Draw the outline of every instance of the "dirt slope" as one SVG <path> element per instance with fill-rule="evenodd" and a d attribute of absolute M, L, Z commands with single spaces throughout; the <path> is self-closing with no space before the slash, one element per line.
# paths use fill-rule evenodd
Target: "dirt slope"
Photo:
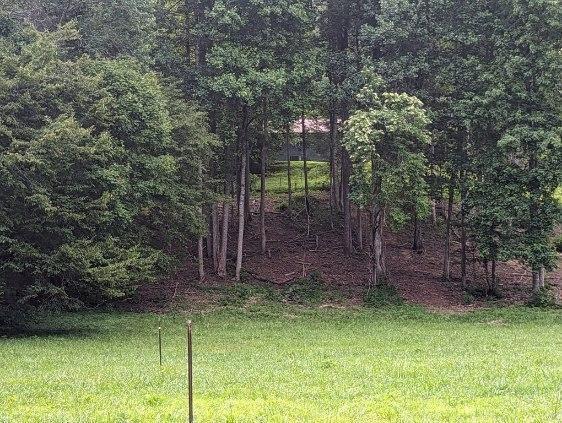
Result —
<path fill-rule="evenodd" d="M 318 205 L 312 220 L 310 237 L 305 236 L 306 228 L 302 213 L 292 219 L 277 210 L 275 204 L 269 203 L 266 218 L 268 241 L 268 251 L 265 255 L 260 253 L 259 219 L 256 213 L 249 224 L 245 246 L 244 270 L 257 282 L 277 286 L 287 284 L 312 271 L 318 271 L 327 285 L 341 294 L 342 301 L 346 304 L 359 304 L 368 285 L 367 255 L 357 250 L 351 257 L 344 256 L 340 221 L 335 222 L 332 230 L 325 198 Z M 516 262 L 498 264 L 498 275 L 502 299 L 475 298 L 468 304 L 458 279 L 445 283 L 441 280 L 443 250 L 443 228 L 425 224 L 424 229 L 424 251 L 420 255 L 411 250 L 411 231 L 407 229 L 397 233 L 387 229 L 386 240 L 387 264 L 390 282 L 407 302 L 421 305 L 431 309 L 459 311 L 488 305 L 492 302 L 502 304 L 523 304 L 530 298 L 530 272 Z M 160 308 L 179 298 L 203 306 L 213 304 L 218 299 L 217 288 L 232 283 L 231 278 L 225 281 L 214 276 L 211 268 L 207 269 L 208 276 L 202 284 L 198 283 L 195 261 L 191 259 L 178 274 L 159 283 L 141 288 L 132 304 L 146 308 Z M 481 265 L 471 260 L 468 267 L 468 284 L 473 289 L 483 289 L 485 285 L 485 276 Z M 452 276 L 460 276 L 460 244 L 454 239 L 452 259 Z M 548 275 L 548 282 L 553 285 L 556 294 L 560 299 L 562 291 L 562 270 L 558 270 Z M 234 252 L 235 231 L 233 227 L 230 236 L 230 251 Z M 257 204 L 253 203 L 253 211 L 257 213 Z M 233 256 L 228 258 L 231 265 L 234 260 Z"/>

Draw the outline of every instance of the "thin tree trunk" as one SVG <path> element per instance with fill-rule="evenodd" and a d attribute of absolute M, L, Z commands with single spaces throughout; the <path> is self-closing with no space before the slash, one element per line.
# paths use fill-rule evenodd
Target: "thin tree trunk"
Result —
<path fill-rule="evenodd" d="M 216 271 L 218 270 L 219 254 L 219 236 L 218 217 L 218 213 L 217 204 L 213 202 L 212 207 L 211 214 L 212 236 L 212 254 L 214 269 Z"/>
<path fill-rule="evenodd" d="M 363 211 L 362 209 L 359 205 L 357 208 L 357 214 L 358 234 L 358 239 L 359 251 L 363 251 L 364 242 L 363 237 Z"/>
<path fill-rule="evenodd" d="M 466 220 L 466 209 L 465 202 L 466 196 L 465 179 L 464 181 L 465 175 L 463 171 L 463 174 L 461 184 L 461 245 L 461 287 L 466 290 L 467 284 L 467 245 Z M 495 271 L 495 260 L 493 264 Z"/>
<path fill-rule="evenodd" d="M 285 141 L 286 152 L 287 168 L 287 178 L 288 200 L 288 208 L 289 216 L 292 216 L 293 209 L 292 202 L 292 191 L 291 172 L 291 168 L 290 145 L 290 127 L 288 124 L 286 128 Z"/>
<path fill-rule="evenodd" d="M 412 248 L 416 253 L 421 254 L 423 251 L 423 244 L 421 224 L 417 211 L 414 211 L 413 215 L 414 228 Z"/>
<path fill-rule="evenodd" d="M 539 186 L 539 180 L 534 176 L 529 183 L 529 190 L 531 199 L 529 209 L 530 219 L 527 231 L 531 238 L 536 235 L 536 229 L 535 225 L 538 215 L 538 199 L 537 201 Z M 544 270 L 542 266 L 533 269 L 532 274 L 533 293 L 538 294 L 544 286 Z M 535 154 L 532 154 L 529 159 L 529 173 L 532 174 L 536 168 L 538 160 Z M 541 268 L 543 274 L 541 279 Z"/>
<path fill-rule="evenodd" d="M 198 267 L 199 281 L 203 281 L 205 276 L 204 265 L 203 237 L 199 236 L 197 245 L 198 247 L 197 252 L 198 250 Z M 198 168 L 198 181 L 199 189 L 202 190 L 203 188 L 203 182 L 202 165 L 200 164 Z M 202 220 L 203 218 L 203 206 L 199 206 L 199 212 Z"/>
<path fill-rule="evenodd" d="M 372 243 L 370 255 L 371 259 L 371 270 L 372 284 L 376 286 L 384 282 L 384 277 L 386 272 L 383 253 L 383 226 L 384 222 L 383 215 L 383 211 L 379 202 L 380 186 L 380 181 L 375 172 L 376 166 L 374 158 L 371 158 L 372 170 L 372 194 L 373 200 L 371 214 L 371 233 Z"/>
<path fill-rule="evenodd" d="M 344 148 L 342 151 L 342 187 L 343 201 L 344 223 L 344 253 L 347 255 L 351 254 L 353 249 L 352 244 L 352 220 L 349 193 L 351 164 L 348 152 Z"/>
<path fill-rule="evenodd" d="M 373 204 L 372 229 L 373 246 L 371 254 L 372 258 L 372 265 L 373 285 L 378 285 L 384 282 L 385 269 L 383 253 L 383 212 L 376 199 Z"/>
<path fill-rule="evenodd" d="M 206 221 L 207 219 L 208 229 L 206 237 L 205 235 L 206 249 L 206 257 L 212 259 L 213 255 L 213 244 L 212 235 L 213 227 L 212 229 L 213 224 L 212 219 L 212 206 L 211 208 L 206 210 L 207 212 L 208 210 L 207 217 Z"/>
<path fill-rule="evenodd" d="M 546 284 L 546 274 L 544 266 L 539 269 L 539 284 L 541 289 L 545 288 Z"/>
<path fill-rule="evenodd" d="M 430 169 L 431 181 L 432 185 L 431 188 L 433 196 L 435 195 L 435 164 L 434 166 L 435 158 L 435 147 L 433 143 L 430 146 Z M 434 227 L 437 225 L 437 202 L 436 198 L 431 198 L 432 218 L 432 223 Z"/>
<path fill-rule="evenodd" d="M 452 171 L 450 180 L 448 198 L 448 205 L 446 227 L 445 244 L 444 261 L 443 276 L 443 280 L 448 281 L 450 280 L 450 259 L 451 237 L 451 228 L 453 211 L 454 189 L 454 185 L 455 177 L 454 171 Z"/>
<path fill-rule="evenodd" d="M 241 273 L 243 256 L 243 248 L 244 240 L 246 201 L 247 175 L 248 153 L 247 126 L 247 110 L 245 105 L 243 112 L 244 116 L 240 132 L 242 150 L 241 153 L 240 184 L 240 193 L 238 205 L 238 231 L 237 250 L 235 274 L 235 280 L 239 282 Z"/>
<path fill-rule="evenodd" d="M 218 264 L 217 271 L 218 276 L 225 278 L 226 276 L 227 249 L 228 247 L 228 233 L 229 223 L 230 205 L 226 200 L 223 203 L 222 229 L 221 243 Z"/>
<path fill-rule="evenodd" d="M 436 199 L 432 199 L 431 201 L 432 211 L 432 222 L 433 226 L 436 226 L 437 224 L 437 208 L 436 203 L 437 203 Z"/>
<path fill-rule="evenodd" d="M 261 251 L 263 255 L 266 251 L 267 245 L 265 219 L 265 203 L 266 197 L 265 193 L 266 187 L 266 171 L 267 149 L 267 117 L 265 116 L 266 112 L 266 105 L 264 105 L 264 111 L 263 134 L 261 149 L 261 158 L 260 181 L 260 224 L 261 246 Z"/>
<path fill-rule="evenodd" d="M 489 272 L 488 260 L 486 259 L 483 263 L 484 268 L 485 272 L 485 277 L 487 289 L 486 295 L 488 295 L 490 293 L 491 289 L 491 285 L 490 281 Z"/>
<path fill-rule="evenodd" d="M 205 277 L 204 264 L 204 258 L 203 237 L 199 237 L 198 240 L 198 267 L 199 281 L 203 281 Z"/>
<path fill-rule="evenodd" d="M 302 146 L 303 160 L 304 180 L 305 202 L 305 210 L 307 218 L 307 234 L 310 235 L 310 214 L 309 191 L 308 180 L 307 157 L 307 142 L 305 120 L 305 116 L 304 111 L 301 115 L 301 128 Z"/>
<path fill-rule="evenodd" d="M 462 161 L 460 173 L 460 206 L 461 244 L 461 287 L 465 290 L 467 283 L 467 245 L 466 222 L 467 210 L 466 206 L 467 188 L 467 147 L 470 142 L 470 125 L 466 129 L 466 137 L 465 142 L 461 144 L 461 153 Z M 492 263 L 492 280 L 494 295 L 496 290 L 495 281 L 496 255 Z M 460 138 L 460 139 L 462 143 L 462 138 Z"/>
<path fill-rule="evenodd" d="M 539 293 L 541 289 L 540 276 L 540 272 L 536 270 L 533 270 L 532 273 L 532 281 L 533 287 L 532 289 L 534 294 L 538 294 Z"/>
<path fill-rule="evenodd" d="M 337 169 L 335 157 L 337 128 L 337 120 L 335 112 L 331 111 L 329 117 L 330 149 L 330 207 L 332 223 L 333 226 L 333 213 L 335 210 L 339 211 L 339 184 L 337 174 Z"/>
<path fill-rule="evenodd" d="M 497 287 L 496 268 L 496 260 L 492 258 L 491 267 L 491 290 L 490 294 L 492 295 L 496 295 L 497 293 Z"/>
<path fill-rule="evenodd" d="M 246 153 L 245 177 L 244 182 L 245 180 L 245 185 L 244 208 L 244 213 L 245 221 L 247 222 L 251 221 L 252 217 L 250 208 L 251 192 L 250 164 L 250 155 L 248 150 Z M 249 146 L 247 144 L 245 149 L 249 150 Z"/>

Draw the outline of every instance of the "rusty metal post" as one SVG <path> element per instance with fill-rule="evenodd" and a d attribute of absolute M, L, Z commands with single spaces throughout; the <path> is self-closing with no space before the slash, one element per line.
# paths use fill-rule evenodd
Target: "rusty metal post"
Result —
<path fill-rule="evenodd" d="M 162 340 L 161 331 L 161 327 L 158 327 L 158 336 L 159 354 L 159 363 L 161 367 L 162 365 Z"/>

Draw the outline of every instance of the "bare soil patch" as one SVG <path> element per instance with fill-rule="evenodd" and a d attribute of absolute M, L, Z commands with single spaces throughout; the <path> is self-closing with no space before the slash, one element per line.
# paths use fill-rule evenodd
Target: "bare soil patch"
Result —
<path fill-rule="evenodd" d="M 268 242 L 268 251 L 263 255 L 260 250 L 258 204 L 252 200 L 253 216 L 246 231 L 244 266 L 246 279 L 258 284 L 266 284 L 278 290 L 313 271 L 319 272 L 326 287 L 340 294 L 336 306 L 351 306 L 360 304 L 367 289 L 369 276 L 367 255 L 356 246 L 356 252 L 348 257 L 343 254 L 342 223 L 338 216 L 331 225 L 326 195 L 321 194 L 311 221 L 310 237 L 306 233 L 306 220 L 302 211 L 292 218 L 277 209 L 280 201 L 268 200 L 266 219 Z M 451 270 L 454 279 L 448 283 L 441 280 L 444 247 L 442 226 L 433 227 L 429 222 L 423 225 L 424 250 L 421 254 L 414 252 L 411 247 L 412 230 L 407 229 L 397 232 L 387 228 L 385 244 L 389 279 L 406 302 L 420 305 L 432 310 L 460 312 L 492 305 L 525 304 L 531 298 L 531 276 L 528 269 L 516 262 L 499 263 L 497 268 L 501 298 L 467 297 L 460 285 L 460 243 L 454 238 L 453 243 Z M 207 276 L 201 284 L 198 280 L 196 262 L 193 256 L 177 274 L 153 284 L 141 286 L 134 298 L 124 304 L 128 308 L 158 311 L 178 304 L 193 309 L 209 309 L 219 304 L 223 288 L 234 284 L 230 276 L 227 280 L 218 278 L 211 267 L 211 259 L 207 260 Z M 486 285 L 483 267 L 470 255 L 468 269 L 468 284 L 472 291 L 483 291 Z M 559 300 L 562 293 L 562 271 L 560 267 L 546 277 Z M 236 229 L 231 225 L 229 252 L 235 253 Z M 235 257 L 230 256 L 228 265 L 233 265 Z M 354 227 L 354 240 L 357 231 Z"/>

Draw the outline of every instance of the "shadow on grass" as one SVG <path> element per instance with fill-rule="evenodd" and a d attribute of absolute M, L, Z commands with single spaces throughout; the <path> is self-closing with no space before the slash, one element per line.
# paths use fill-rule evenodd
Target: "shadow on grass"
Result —
<path fill-rule="evenodd" d="M 35 337 L 62 337 L 85 338 L 93 336 L 100 332 L 99 328 L 89 327 L 70 326 L 64 327 L 52 327 L 40 325 L 25 325 L 12 327 L 0 326 L 0 338 L 15 338 L 17 339 Z"/>

